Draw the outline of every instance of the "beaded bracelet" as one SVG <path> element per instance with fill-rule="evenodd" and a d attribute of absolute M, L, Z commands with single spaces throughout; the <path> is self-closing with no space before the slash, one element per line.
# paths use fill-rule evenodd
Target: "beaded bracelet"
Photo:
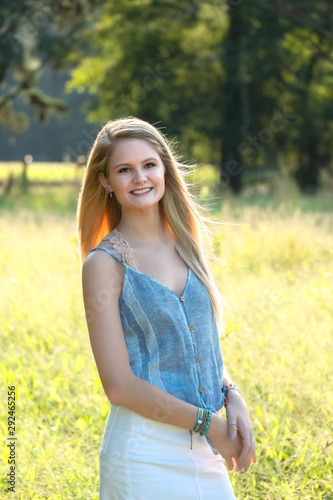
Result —
<path fill-rule="evenodd" d="M 226 400 L 228 393 L 229 390 L 232 389 L 237 391 L 242 397 L 244 399 L 243 395 L 241 393 L 238 388 L 236 384 L 231 383 L 231 384 L 226 385 L 222 387 L 221 391 L 224 395 L 225 396 L 225 400 L 224 407 L 227 408 L 228 404 L 228 403 Z"/>
<path fill-rule="evenodd" d="M 210 410 L 206 410 L 205 418 L 199 431 L 200 436 L 204 436 L 207 434 L 210 424 L 212 413 Z"/>
<path fill-rule="evenodd" d="M 207 410 L 202 408 L 198 408 L 195 425 L 194 424 L 193 432 L 199 433 L 201 436 L 205 436 L 207 434 L 210 424 L 212 413 L 210 410 Z"/>
<path fill-rule="evenodd" d="M 201 408 L 198 408 L 197 416 L 196 417 L 196 421 L 195 425 L 193 429 L 193 432 L 199 432 L 201 426 L 203 421 L 204 413 L 205 415 L 205 410 Z"/>

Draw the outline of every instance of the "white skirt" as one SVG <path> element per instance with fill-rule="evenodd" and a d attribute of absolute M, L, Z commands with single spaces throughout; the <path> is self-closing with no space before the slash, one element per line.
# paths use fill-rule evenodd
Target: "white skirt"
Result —
<path fill-rule="evenodd" d="M 99 454 L 100 470 L 99 500 L 236 500 L 224 461 L 220 455 L 213 452 L 205 437 L 192 433 L 185 429 L 147 419 L 132 411 L 114 404 L 110 408 Z"/>

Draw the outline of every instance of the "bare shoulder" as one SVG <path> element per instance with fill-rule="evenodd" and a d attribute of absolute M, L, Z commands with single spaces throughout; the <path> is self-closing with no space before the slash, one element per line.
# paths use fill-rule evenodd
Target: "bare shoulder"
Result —
<path fill-rule="evenodd" d="M 106 252 L 103 250 L 97 251 L 89 253 L 84 261 L 82 268 L 82 274 L 87 274 L 94 273 L 102 271 L 111 271 L 117 269 L 117 261 L 113 258 Z"/>
<path fill-rule="evenodd" d="M 101 293 L 100 290 L 108 290 L 113 292 L 119 298 L 122 289 L 124 278 L 124 266 L 118 261 L 103 250 L 97 250 L 87 255 L 82 267 L 82 283 L 84 291 L 86 290 L 89 294 Z"/>

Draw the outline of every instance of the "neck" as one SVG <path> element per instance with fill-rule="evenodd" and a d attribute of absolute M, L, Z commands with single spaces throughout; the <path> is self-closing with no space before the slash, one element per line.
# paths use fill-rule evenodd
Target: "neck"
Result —
<path fill-rule="evenodd" d="M 129 239 L 136 243 L 144 245 L 155 245 L 165 241 L 166 235 L 166 230 L 159 212 L 159 208 L 155 207 L 158 209 L 143 213 L 136 211 L 130 211 L 123 210 L 120 223 L 118 224 L 117 228 L 121 233 L 125 239 Z"/>

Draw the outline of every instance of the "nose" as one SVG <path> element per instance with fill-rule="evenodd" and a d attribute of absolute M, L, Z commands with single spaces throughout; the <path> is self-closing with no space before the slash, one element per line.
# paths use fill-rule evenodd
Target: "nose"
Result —
<path fill-rule="evenodd" d="M 146 173 L 144 169 L 138 168 L 139 169 L 135 169 L 134 174 L 134 183 L 136 184 L 140 184 L 146 182 Z"/>

